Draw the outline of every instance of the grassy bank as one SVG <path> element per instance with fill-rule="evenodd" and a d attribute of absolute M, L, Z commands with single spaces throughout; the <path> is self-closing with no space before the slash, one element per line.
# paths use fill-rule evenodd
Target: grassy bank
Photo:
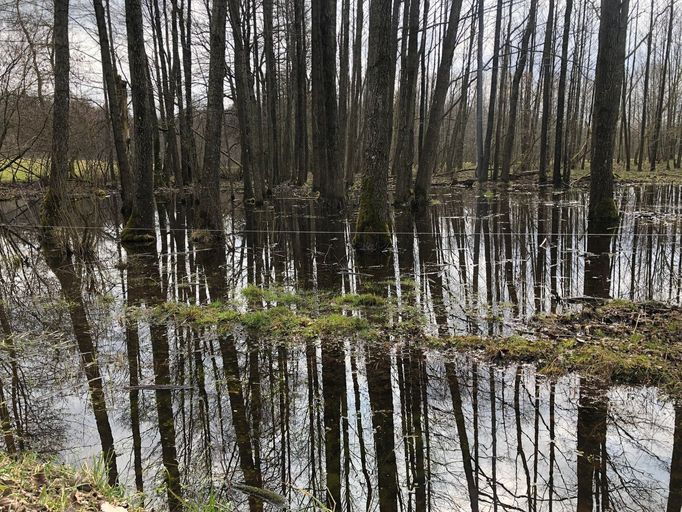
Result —
<path fill-rule="evenodd" d="M 624 163 L 614 163 L 613 171 L 616 182 L 626 184 L 682 184 L 682 170 L 671 167 L 667 168 L 665 163 L 660 163 L 657 167 L 657 171 L 651 172 L 647 164 L 641 172 L 637 172 L 635 164 L 631 164 L 630 170 L 626 170 Z M 584 169 L 575 169 L 571 174 L 571 182 L 577 184 L 585 183 L 589 185 L 590 171 L 589 161 Z"/>
<path fill-rule="evenodd" d="M 623 162 L 614 162 L 613 169 L 615 181 L 622 184 L 682 184 L 682 169 L 676 169 L 672 163 L 669 167 L 663 162 L 659 163 L 656 171 L 651 172 L 647 163 L 641 172 L 636 171 L 636 164 L 631 164 L 629 172 Z M 462 170 L 458 172 L 454 181 L 452 172 L 443 172 L 434 176 L 434 185 L 448 187 L 455 181 L 461 184 L 471 185 L 476 179 L 475 171 L 476 167 L 475 163 L 466 162 Z M 511 186 L 526 186 L 537 185 L 538 179 L 537 169 L 523 172 L 511 172 Z M 587 161 L 584 168 L 578 167 L 572 170 L 570 179 L 572 186 L 588 186 L 590 179 L 590 162 Z"/>
<path fill-rule="evenodd" d="M 0 160 L 0 185 L 18 185 L 34 183 L 39 181 L 46 176 L 49 171 L 49 158 L 24 157 L 13 160 Z M 614 162 L 613 171 L 617 182 L 627 184 L 643 183 L 676 184 L 682 184 L 682 169 L 676 169 L 673 164 L 659 163 L 656 171 L 651 172 L 647 164 L 641 172 L 636 171 L 636 165 L 632 163 L 629 172 L 623 162 Z M 71 163 L 71 178 L 76 180 L 105 182 L 111 179 L 111 172 L 108 161 L 98 160 L 75 159 Z M 457 173 L 456 180 L 452 172 L 444 172 L 434 175 L 434 185 L 447 186 L 456 181 L 461 182 L 470 182 L 475 180 L 476 163 L 466 162 L 462 170 Z M 590 169 L 590 163 L 586 161 L 585 168 L 575 168 L 571 173 L 571 182 L 576 185 L 589 183 Z M 517 173 L 512 172 L 512 183 L 517 181 L 529 183 L 537 183 L 537 173 L 532 171 Z M 279 185 L 279 190 L 284 196 L 301 195 L 300 187 L 285 185 Z M 119 174 L 115 165 L 114 174 Z M 225 180 L 226 184 L 231 180 Z"/>
<path fill-rule="evenodd" d="M 70 511 L 139 512 L 143 511 L 126 498 L 122 488 L 108 486 L 103 466 L 85 467 L 78 470 L 54 461 L 41 460 L 35 454 L 22 454 L 14 458 L 0 451 L 0 510 L 17 511 L 48 511 L 53 512 Z"/>
<path fill-rule="evenodd" d="M 46 158 L 28 157 L 11 160 L 0 160 L 0 183 L 7 184 L 23 184 L 39 181 L 48 174 L 50 161 Z M 105 161 L 99 160 L 76 159 L 71 162 L 71 178 L 81 180 L 91 180 L 106 181 L 110 176 L 109 164 Z"/>

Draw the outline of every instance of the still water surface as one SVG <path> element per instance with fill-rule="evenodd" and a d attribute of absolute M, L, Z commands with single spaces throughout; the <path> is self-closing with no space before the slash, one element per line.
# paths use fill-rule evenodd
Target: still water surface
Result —
<path fill-rule="evenodd" d="M 322 338 L 299 343 L 258 339 L 243 330 L 225 333 L 171 319 L 151 323 L 143 316 L 130 314 L 130 306 L 145 309 L 170 301 L 201 304 L 240 299 L 245 307 L 269 307 L 245 303 L 239 291 L 248 285 L 283 287 L 294 292 L 379 293 L 419 310 L 431 335 L 520 333 L 533 314 L 577 309 L 577 298 L 588 295 L 679 304 L 682 281 L 682 188 L 673 186 L 635 186 L 619 190 L 620 226 L 613 234 L 587 234 L 585 193 L 513 192 L 480 197 L 468 189 L 442 196 L 426 215 L 395 214 L 393 249 L 368 261 L 351 250 L 352 222 L 323 215 L 311 200 L 282 200 L 265 210 L 230 209 L 225 215 L 225 245 L 200 249 L 190 242 L 192 212 L 177 197 L 158 202 L 158 246 L 150 252 L 127 251 L 116 241 L 121 228 L 115 201 L 79 201 L 72 218 L 74 254 L 47 254 L 40 249 L 34 205 L 18 201 L 0 203 L 2 229 L 0 275 L 0 318 L 6 343 L 0 358 L 0 378 L 17 444 L 77 462 L 115 452 L 109 471 L 132 489 L 143 489 L 151 504 L 179 510 L 184 501 L 217 496 L 238 510 L 334 508 L 338 510 L 530 510 L 680 511 L 682 507 L 682 403 L 653 388 L 604 387 L 575 375 L 549 381 L 526 366 L 491 366 L 443 351 L 427 350 L 415 343 Z"/>

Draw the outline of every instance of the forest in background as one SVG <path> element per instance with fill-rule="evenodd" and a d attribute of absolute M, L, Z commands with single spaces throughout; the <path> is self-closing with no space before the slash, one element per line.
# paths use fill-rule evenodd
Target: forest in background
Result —
<path fill-rule="evenodd" d="M 591 169 L 594 193 L 612 196 L 612 159 L 628 172 L 679 168 L 682 157 L 682 110 L 679 106 L 682 46 L 675 36 L 681 25 L 674 1 L 603 1 L 601 5 L 570 0 L 510 0 L 498 2 L 452 0 L 229 0 L 200 3 L 192 0 L 7 1 L 0 6 L 2 56 L 0 62 L 0 167 L 4 180 L 29 158 L 49 162 L 47 217 L 58 214 L 64 184 L 77 160 L 107 161 L 108 175 L 118 179 L 131 240 L 149 238 L 153 222 L 154 187 L 193 187 L 199 238 L 220 232 L 220 176 L 238 180 L 246 201 L 261 205 L 281 184 L 309 185 L 332 210 L 343 208 L 355 184 L 361 190 L 357 232 L 366 234 L 357 245 L 382 246 L 388 232 L 389 182 L 395 205 L 427 205 L 435 175 L 454 183 L 461 170 L 473 170 L 478 181 L 508 181 L 516 176 L 536 176 L 539 184 L 570 185 L 572 169 Z M 592 198 L 601 219 L 613 216 L 613 208 L 599 209 L 600 198 Z"/>

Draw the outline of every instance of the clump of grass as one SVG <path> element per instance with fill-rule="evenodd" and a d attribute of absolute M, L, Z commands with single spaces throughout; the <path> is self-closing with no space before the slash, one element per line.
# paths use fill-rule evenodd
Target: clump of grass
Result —
<path fill-rule="evenodd" d="M 253 285 L 249 285 L 242 290 L 242 294 L 248 302 L 263 302 L 271 304 L 286 305 L 302 305 L 305 301 L 305 297 L 277 288 L 261 288 Z"/>
<path fill-rule="evenodd" d="M 477 352 L 482 355 L 488 360 L 500 363 L 511 362 L 521 362 L 538 363 L 556 360 L 558 350 L 567 348 L 565 344 L 542 340 L 535 340 L 517 336 L 513 336 L 500 338 L 490 337 L 462 336 L 455 336 L 439 340 L 437 344 L 441 347 L 452 348 L 461 352 Z"/>
<path fill-rule="evenodd" d="M 163 322 L 170 318 L 172 318 L 181 323 L 186 323 L 198 326 L 217 325 L 226 325 L 230 326 L 239 321 L 240 313 L 236 309 L 222 303 L 215 302 L 208 305 L 189 305 L 184 303 L 174 302 L 166 302 L 155 307 L 150 310 L 142 310 L 130 307 L 129 311 L 132 316 L 146 316 L 151 322 Z"/>
<path fill-rule="evenodd" d="M 300 314 L 284 306 L 279 306 L 271 308 L 247 312 L 239 315 L 237 320 L 241 325 L 250 330 L 262 334 L 266 334 L 279 337 L 284 336 L 296 336 L 300 334 L 303 328 L 309 324 L 310 320 L 307 316 Z"/>
<path fill-rule="evenodd" d="M 287 334 L 294 335 L 301 332 L 302 328 L 310 322 L 308 317 L 285 306 L 277 306 L 268 308 L 244 311 L 240 311 L 233 305 L 229 303 L 214 302 L 208 305 L 189 305 L 181 303 L 169 302 L 160 305 L 148 312 L 138 310 L 131 313 L 135 314 L 146 313 L 151 322 L 162 322 L 172 317 L 176 322 L 189 324 L 199 327 L 215 326 L 220 332 L 226 332 L 240 326 L 256 333 L 275 335 Z"/>
<path fill-rule="evenodd" d="M 154 244 L 156 240 L 154 234 L 146 232 L 137 231 L 133 228 L 126 226 L 121 233 L 120 238 L 122 244 L 139 245 L 150 245 Z"/>
<path fill-rule="evenodd" d="M 190 500 L 187 499 L 183 500 L 183 509 L 187 512 L 233 512 L 235 509 L 231 502 L 222 498 L 217 492 L 213 491 L 206 496 L 196 497 Z"/>
<path fill-rule="evenodd" d="M 194 229 L 191 235 L 192 241 L 199 245 L 209 245 L 216 242 L 216 239 L 220 236 L 215 232 L 204 229 Z"/>
<path fill-rule="evenodd" d="M 113 507 L 123 506 L 130 512 L 143 510 L 126 501 L 123 491 L 120 487 L 109 486 L 106 482 L 106 471 L 103 464 L 95 464 L 90 467 L 84 467 L 78 470 L 51 460 L 41 460 L 35 454 L 27 453 L 13 458 L 4 453 L 0 453 L 0 510 L 46 510 L 55 512 L 84 510 L 100 510 L 105 503 Z"/>
<path fill-rule="evenodd" d="M 610 347 L 603 344 L 581 344 L 565 355 L 567 369 L 609 380 L 618 383 L 675 386 L 680 374 L 678 369 L 662 358 L 635 351 L 630 353 L 625 346 Z"/>
<path fill-rule="evenodd" d="M 373 294 L 351 295 L 333 298 L 324 297 L 316 302 L 310 296 L 303 294 L 295 294 L 279 289 L 265 289 L 254 286 L 248 286 L 241 291 L 247 302 L 247 308 L 238 302 L 214 302 L 204 305 L 193 305 L 175 302 L 167 302 L 150 309 L 129 308 L 129 314 L 133 317 L 161 323 L 171 319 L 177 322 L 198 327 L 212 327 L 221 332 L 228 332 L 240 327 L 263 337 L 285 342 L 316 336 L 349 336 L 360 333 L 368 334 L 372 326 L 383 325 L 385 315 L 368 318 L 338 314 L 337 306 L 341 305 L 359 309 L 363 307 L 369 308 L 376 313 L 382 305 L 386 305 L 386 300 Z"/>
<path fill-rule="evenodd" d="M 386 305 L 386 299 L 377 295 L 369 293 L 365 293 L 363 294 L 347 294 L 332 298 L 333 304 L 355 308 L 364 307 L 376 307 Z"/>

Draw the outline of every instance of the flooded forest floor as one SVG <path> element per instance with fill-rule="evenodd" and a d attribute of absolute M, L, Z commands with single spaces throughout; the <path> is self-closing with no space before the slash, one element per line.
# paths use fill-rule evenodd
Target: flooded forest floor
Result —
<path fill-rule="evenodd" d="M 72 197 L 69 221 L 60 227 L 70 250 L 53 252 L 41 242 L 39 193 L 0 200 L 0 444 L 7 453 L 41 454 L 17 459 L 0 454 L 0 497 L 28 510 L 70 510 L 79 499 L 90 510 L 129 503 L 156 510 L 342 510 L 439 510 L 579 510 L 586 501 L 608 502 L 613 510 L 682 512 L 682 184 L 624 183 L 617 188 L 618 227 L 606 233 L 589 232 L 586 188 L 552 191 L 517 179 L 511 186 L 480 189 L 462 176 L 457 186 L 439 186 L 426 211 L 392 210 L 392 244 L 384 253 L 364 254 L 353 250 L 355 211 L 330 216 L 306 190 L 283 188 L 263 207 L 245 206 L 225 196 L 221 241 L 207 246 L 194 241 L 193 202 L 181 193 L 160 190 L 156 199 L 156 243 L 142 248 L 122 244 L 118 195 L 89 190 Z M 83 463 L 97 469 L 83 475 Z"/>

